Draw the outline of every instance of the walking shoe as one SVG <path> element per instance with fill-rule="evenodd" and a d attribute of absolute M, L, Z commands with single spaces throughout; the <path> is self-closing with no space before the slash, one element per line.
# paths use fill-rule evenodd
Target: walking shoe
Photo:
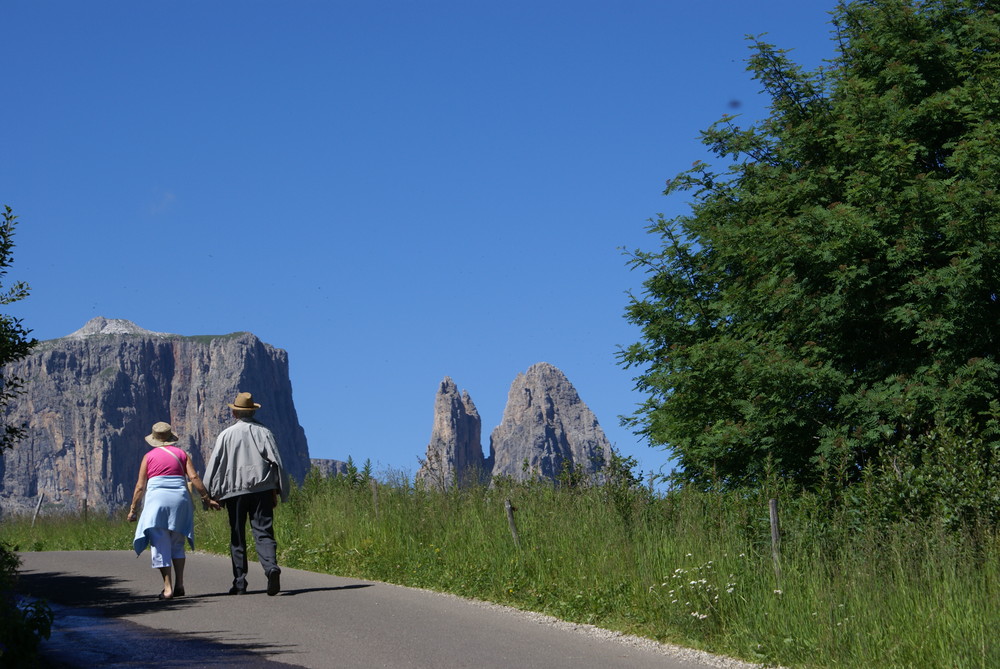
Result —
<path fill-rule="evenodd" d="M 280 590 L 280 573 L 278 570 L 274 570 L 267 574 L 267 595 L 272 596 L 276 595 Z"/>
<path fill-rule="evenodd" d="M 244 588 L 240 588 L 233 586 L 228 593 L 230 595 L 243 595 L 247 594 L 247 590 Z"/>

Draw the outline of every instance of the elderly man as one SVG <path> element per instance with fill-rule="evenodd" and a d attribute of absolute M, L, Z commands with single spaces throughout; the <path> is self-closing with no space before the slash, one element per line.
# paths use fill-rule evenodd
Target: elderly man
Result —
<path fill-rule="evenodd" d="M 262 405 L 255 403 L 250 392 L 240 392 L 233 403 L 228 405 L 236 422 L 220 433 L 206 467 L 204 481 L 212 497 L 227 508 L 231 532 L 231 556 L 234 580 L 229 594 L 238 595 L 247 594 L 247 570 L 246 522 L 249 518 L 259 560 L 267 579 L 267 595 L 272 596 L 280 592 L 280 570 L 276 557 L 276 543 L 273 527 L 273 511 L 280 493 L 281 501 L 287 501 L 290 484 L 288 475 L 282 464 L 274 436 L 270 430 L 254 419 L 254 414 Z"/>

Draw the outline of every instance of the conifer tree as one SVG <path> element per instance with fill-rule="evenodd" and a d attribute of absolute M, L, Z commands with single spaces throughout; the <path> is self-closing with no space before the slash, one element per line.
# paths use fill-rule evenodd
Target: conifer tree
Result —
<path fill-rule="evenodd" d="M 0 368 L 27 355 L 37 342 L 33 338 L 29 338 L 30 331 L 24 328 L 20 319 L 0 313 Z M 0 280 L 5 277 L 13 259 L 13 236 L 17 221 L 16 217 L 9 206 L 5 206 L 0 224 Z M 5 372 L 0 378 L 0 410 L 4 409 L 12 398 L 22 391 L 22 380 Z M 13 447 L 14 443 L 24 436 L 24 427 L 20 425 L 13 425 L 4 421 L 0 426 L 0 459 L 5 450 Z M 0 305 L 7 305 L 25 298 L 29 292 L 29 287 L 24 281 L 17 281 L 4 291 L 0 284 Z"/>

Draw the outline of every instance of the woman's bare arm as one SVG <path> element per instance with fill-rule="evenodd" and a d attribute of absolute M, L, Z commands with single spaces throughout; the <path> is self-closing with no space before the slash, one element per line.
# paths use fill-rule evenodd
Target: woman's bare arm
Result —
<path fill-rule="evenodd" d="M 137 519 L 136 510 L 138 504 L 144 495 L 146 488 L 148 476 L 147 467 L 147 457 L 144 456 L 141 463 L 130 509 L 128 515 L 128 521 L 134 521 Z"/>
<path fill-rule="evenodd" d="M 203 501 L 211 508 L 216 510 L 222 508 L 218 502 L 211 498 L 210 494 L 198 475 L 194 468 L 190 458 L 186 458 L 186 470 L 187 476 L 192 485 L 198 493 Z"/>

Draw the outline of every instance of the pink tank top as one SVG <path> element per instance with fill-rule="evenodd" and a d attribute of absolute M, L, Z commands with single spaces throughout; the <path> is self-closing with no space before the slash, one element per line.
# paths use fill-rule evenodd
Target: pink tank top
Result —
<path fill-rule="evenodd" d="M 187 455 L 182 449 L 175 447 L 163 446 L 152 448 L 146 457 L 147 463 L 147 477 L 151 478 L 156 476 L 173 475 L 185 475 Z"/>

